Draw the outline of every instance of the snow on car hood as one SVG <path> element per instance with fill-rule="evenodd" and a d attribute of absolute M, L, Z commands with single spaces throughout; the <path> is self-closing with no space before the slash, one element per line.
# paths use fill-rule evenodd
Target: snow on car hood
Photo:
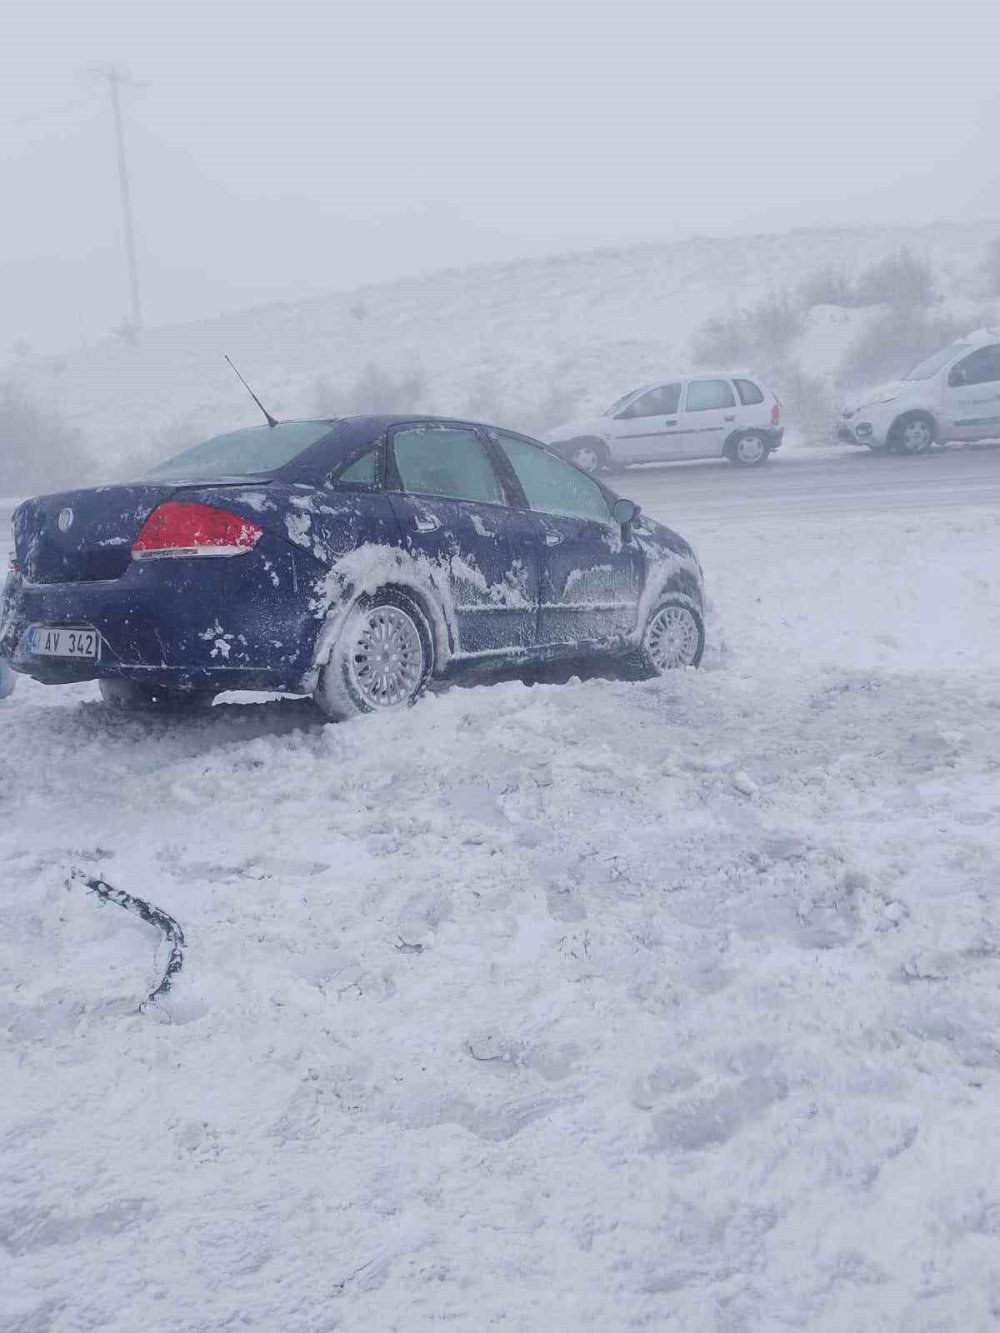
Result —
<path fill-rule="evenodd" d="M 866 406 L 870 406 L 897 396 L 903 390 L 903 380 L 893 380 L 865 389 L 843 403 L 843 411 L 851 413 L 855 412 Z"/>

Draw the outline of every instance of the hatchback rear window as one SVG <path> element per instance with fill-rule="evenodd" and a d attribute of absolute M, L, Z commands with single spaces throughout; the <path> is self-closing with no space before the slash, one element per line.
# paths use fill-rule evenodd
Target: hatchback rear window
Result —
<path fill-rule="evenodd" d="M 753 382 L 746 379 L 734 379 L 741 404 L 745 406 L 759 404 L 764 401 L 764 395 L 759 386 Z"/>
<path fill-rule="evenodd" d="M 187 480 L 216 480 L 270 473 L 287 463 L 331 432 L 334 423 L 327 421 L 301 421 L 249 428 L 213 437 L 160 464 L 148 473 L 151 478 Z"/>

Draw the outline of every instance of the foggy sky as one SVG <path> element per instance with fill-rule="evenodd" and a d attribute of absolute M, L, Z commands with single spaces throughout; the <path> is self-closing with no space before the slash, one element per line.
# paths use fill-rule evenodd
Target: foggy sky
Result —
<path fill-rule="evenodd" d="M 201 317 L 267 300 L 291 298 L 448 265 L 651 239 L 820 225 L 1000 216 L 1000 101 L 996 73 L 1000 2 L 976 0 L 952 7 L 920 0 L 682 0 L 383 0 L 214 3 L 210 0 L 8 1 L 0 54 L 0 360 L 18 336 L 48 349 L 103 337 L 128 311 L 108 89 L 87 72 L 93 64 L 121 62 L 144 86 L 123 95 L 146 323 Z"/>

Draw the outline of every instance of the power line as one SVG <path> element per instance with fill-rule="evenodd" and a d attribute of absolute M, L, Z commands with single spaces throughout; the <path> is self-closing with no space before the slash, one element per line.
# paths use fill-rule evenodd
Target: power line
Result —
<path fill-rule="evenodd" d="M 120 90 L 121 86 L 140 87 L 120 66 L 108 65 L 94 68 L 93 73 L 108 83 L 113 114 L 123 227 L 130 295 L 131 315 L 131 326 L 136 333 L 142 329 L 142 317 L 140 301 L 133 218 L 120 100 Z"/>

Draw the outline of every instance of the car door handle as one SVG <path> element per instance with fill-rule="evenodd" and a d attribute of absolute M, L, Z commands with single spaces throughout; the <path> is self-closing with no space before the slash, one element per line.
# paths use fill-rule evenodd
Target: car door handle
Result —
<path fill-rule="evenodd" d="M 665 420 L 664 424 L 668 426 L 672 426 L 677 424 L 677 418 L 669 418 Z"/>
<path fill-rule="evenodd" d="M 432 515 L 428 515 L 418 514 L 414 521 L 414 525 L 417 531 L 424 533 L 429 533 L 440 529 L 440 520 L 436 517 Z"/>
<path fill-rule="evenodd" d="M 543 540 L 547 546 L 555 546 L 562 543 L 563 537 L 561 533 L 550 530 L 544 533 Z"/>
<path fill-rule="evenodd" d="M 723 416 L 724 421 L 731 422 L 735 421 L 735 414 L 728 414 Z"/>

